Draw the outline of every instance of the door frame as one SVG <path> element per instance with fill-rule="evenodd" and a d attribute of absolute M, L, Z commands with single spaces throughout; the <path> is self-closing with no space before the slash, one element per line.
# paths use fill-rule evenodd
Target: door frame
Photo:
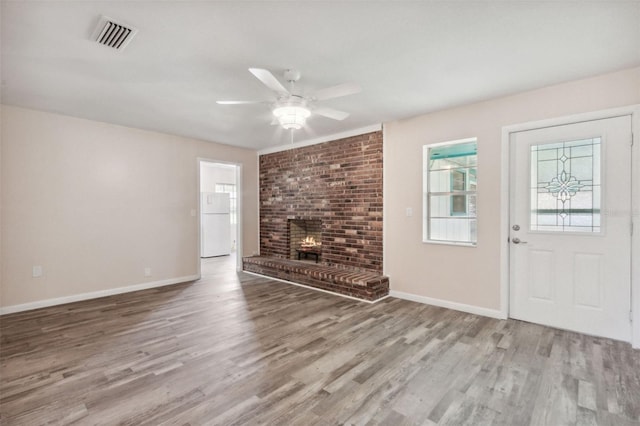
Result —
<path fill-rule="evenodd" d="M 510 141 L 512 133 L 565 125 L 588 121 L 625 116 L 631 116 L 632 130 L 634 137 L 634 147 L 632 154 L 631 178 L 632 182 L 632 219 L 634 230 L 631 240 L 631 291 L 632 331 L 629 341 L 635 349 L 640 349 L 640 184 L 633 185 L 634 182 L 640 182 L 640 134 L 640 104 L 623 107 L 565 116 L 511 125 L 502 127 L 501 165 L 500 228 L 500 263 L 501 267 L 500 278 L 500 310 L 502 318 L 509 318 L 510 312 L 510 270 L 509 254 L 510 216 Z"/>
<path fill-rule="evenodd" d="M 197 165 L 197 169 L 196 196 L 197 200 L 196 204 L 197 230 L 197 275 L 201 279 L 201 208 L 200 203 L 201 181 L 201 163 L 215 163 L 235 166 L 235 174 L 237 219 L 236 228 L 236 271 L 242 271 L 243 235 L 242 177 L 242 171 L 243 165 L 239 163 L 202 157 L 197 157 L 196 161 Z"/>

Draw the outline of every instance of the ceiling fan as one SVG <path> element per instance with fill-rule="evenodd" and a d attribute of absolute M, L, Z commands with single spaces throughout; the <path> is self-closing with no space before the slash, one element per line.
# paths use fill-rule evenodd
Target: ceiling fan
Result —
<path fill-rule="evenodd" d="M 343 120 L 348 117 L 349 113 L 325 107 L 316 107 L 316 102 L 341 97 L 361 92 L 360 86 L 354 83 L 345 83 L 318 90 L 307 96 L 303 96 L 295 87 L 295 83 L 300 80 L 301 74 L 298 70 L 289 69 L 284 72 L 284 79 L 291 85 L 288 90 L 269 70 L 258 68 L 249 68 L 250 72 L 277 95 L 275 101 L 260 101 L 256 100 L 242 101 L 217 101 L 218 104 L 225 105 L 255 104 L 260 103 L 271 104 L 275 118 L 272 124 L 280 124 L 286 129 L 301 129 L 305 121 L 312 113 L 318 115 L 336 120 Z"/>

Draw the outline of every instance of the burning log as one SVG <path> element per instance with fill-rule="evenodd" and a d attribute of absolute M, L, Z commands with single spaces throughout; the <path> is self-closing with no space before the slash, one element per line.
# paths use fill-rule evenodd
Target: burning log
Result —
<path fill-rule="evenodd" d="M 321 246 L 321 242 L 317 242 L 313 236 L 307 236 L 307 237 L 301 240 L 301 247 L 304 248 L 314 248 L 320 246 Z"/>

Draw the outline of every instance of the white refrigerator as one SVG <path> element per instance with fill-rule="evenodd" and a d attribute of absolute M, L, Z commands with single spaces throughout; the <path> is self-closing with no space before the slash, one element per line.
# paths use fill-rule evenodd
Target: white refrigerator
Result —
<path fill-rule="evenodd" d="M 201 192 L 201 257 L 211 257 L 216 256 L 229 255 L 231 251 L 230 222 L 230 199 L 228 193 L 223 193 Z"/>

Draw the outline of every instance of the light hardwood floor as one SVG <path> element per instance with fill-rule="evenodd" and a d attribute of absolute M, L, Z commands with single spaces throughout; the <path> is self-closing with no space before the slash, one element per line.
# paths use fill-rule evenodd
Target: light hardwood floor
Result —
<path fill-rule="evenodd" d="M 200 281 L 11 315 L 1 317 L 0 421 L 3 425 L 72 424 L 221 424 L 323 425 L 344 424 L 377 425 L 447 424 L 561 425 L 565 424 L 640 425 L 640 352 L 625 344 L 512 320 L 501 321 L 391 298 L 372 305 L 236 272 L 232 257 L 205 260 Z"/>

